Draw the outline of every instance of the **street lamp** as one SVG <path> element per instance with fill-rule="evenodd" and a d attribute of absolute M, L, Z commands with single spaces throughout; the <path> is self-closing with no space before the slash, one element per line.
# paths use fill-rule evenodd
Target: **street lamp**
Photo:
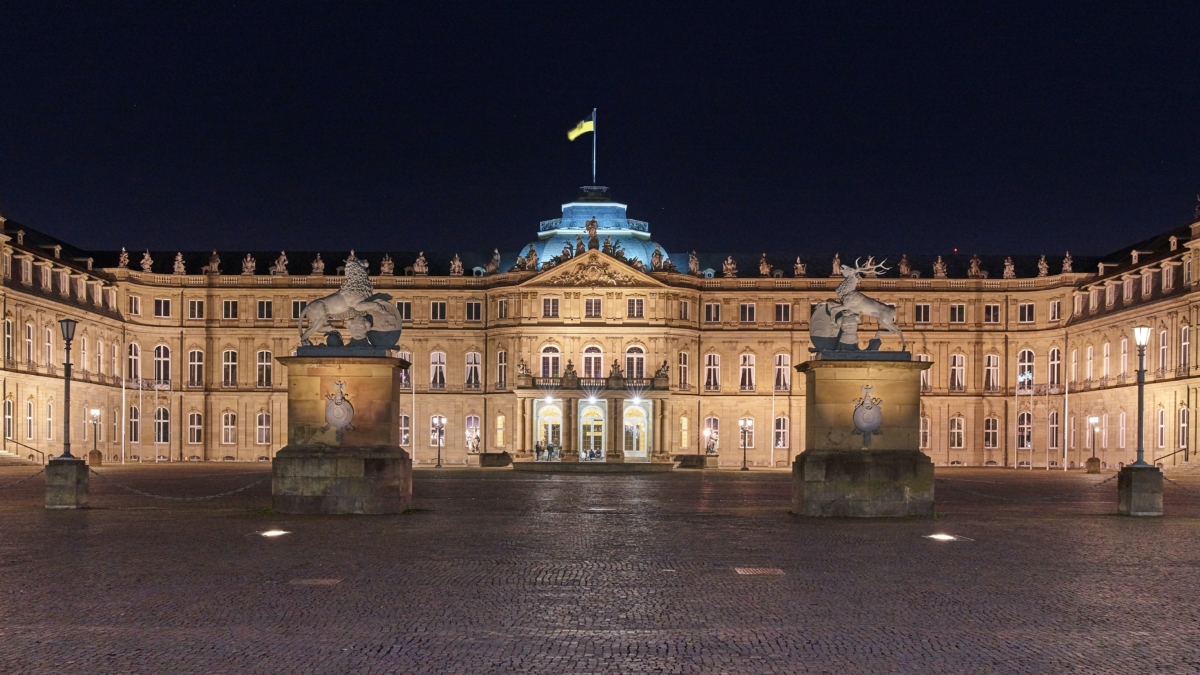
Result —
<path fill-rule="evenodd" d="M 1138 391 L 1137 460 L 1132 466 L 1137 467 L 1150 467 L 1144 460 L 1144 400 L 1145 368 L 1145 351 L 1150 335 L 1151 327 L 1143 325 L 1134 327 L 1135 342 L 1138 348 L 1138 360 L 1137 381 Z"/>
<path fill-rule="evenodd" d="M 435 415 L 432 419 L 433 427 L 436 434 L 437 442 L 437 459 L 436 468 L 441 468 L 441 450 L 444 437 L 444 430 L 446 419 L 443 415 Z"/>
<path fill-rule="evenodd" d="M 746 456 L 747 440 L 748 434 L 752 432 L 753 421 L 748 418 L 743 418 L 739 420 L 743 453 L 743 465 L 741 468 L 742 471 L 748 471 Z"/>
<path fill-rule="evenodd" d="M 98 436 L 98 428 L 101 410 L 96 408 L 89 410 L 93 427 L 93 453 L 98 452 L 97 446 Z"/>
<path fill-rule="evenodd" d="M 1088 422 L 1092 429 L 1091 443 L 1092 457 L 1095 458 L 1096 440 L 1096 436 L 1099 430 L 1099 417 L 1095 416 L 1088 417 Z"/>
<path fill-rule="evenodd" d="M 71 366 L 70 351 L 78 321 L 68 318 L 59 320 L 62 335 L 65 344 L 64 383 L 64 438 L 62 459 L 74 459 L 70 449 L 70 413 L 71 409 L 70 396 Z"/>

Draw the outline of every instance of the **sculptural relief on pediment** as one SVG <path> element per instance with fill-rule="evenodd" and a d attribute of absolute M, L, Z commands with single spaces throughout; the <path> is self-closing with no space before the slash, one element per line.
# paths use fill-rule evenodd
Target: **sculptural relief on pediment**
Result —
<path fill-rule="evenodd" d="M 600 260 L 593 259 L 570 267 L 544 281 L 545 284 L 557 286 L 593 286 L 606 285 L 610 286 L 634 284 L 639 280 L 632 274 L 625 273 L 614 265 Z"/>

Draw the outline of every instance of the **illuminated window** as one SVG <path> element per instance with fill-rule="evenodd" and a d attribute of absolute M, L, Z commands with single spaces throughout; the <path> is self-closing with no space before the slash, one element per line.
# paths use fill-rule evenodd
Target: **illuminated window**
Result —
<path fill-rule="evenodd" d="M 1032 449 L 1032 415 L 1028 412 L 1023 412 L 1018 415 L 1017 426 L 1017 448 L 1027 450 Z"/>
<path fill-rule="evenodd" d="M 445 389 L 446 379 L 446 353 L 437 351 L 430 354 L 430 389 Z"/>
<path fill-rule="evenodd" d="M 273 356 L 272 352 L 265 350 L 259 350 L 256 355 L 256 387 L 271 387 L 273 383 Z"/>
<path fill-rule="evenodd" d="M 500 414 L 495 417 L 495 433 L 494 442 L 497 447 L 504 447 L 506 442 L 506 415 Z"/>
<path fill-rule="evenodd" d="M 1047 430 L 1048 446 L 1051 449 L 1059 449 L 1059 415 L 1058 411 L 1051 411 L 1048 416 Z"/>
<path fill-rule="evenodd" d="M 554 346 L 548 346 L 543 348 L 541 358 L 541 377 L 546 378 L 552 378 L 559 377 L 560 369 L 560 352 L 558 348 Z"/>
<path fill-rule="evenodd" d="M 705 354 L 705 382 L 704 386 L 706 391 L 720 391 L 720 355 L 715 353 Z"/>
<path fill-rule="evenodd" d="M 774 390 L 778 392 L 790 391 L 790 380 L 791 374 L 790 355 L 786 354 L 776 354 L 774 358 Z"/>
<path fill-rule="evenodd" d="M 689 353 L 680 351 L 679 354 L 679 369 L 678 373 L 679 379 L 679 389 L 688 389 L 690 386 L 690 360 Z"/>
<path fill-rule="evenodd" d="M 604 377 L 603 368 L 603 355 L 601 347 L 593 345 L 585 348 L 583 352 L 583 376 L 586 378 L 600 378 Z"/>
<path fill-rule="evenodd" d="M 641 347 L 635 346 L 630 346 L 626 352 L 626 368 L 625 377 L 635 379 L 641 379 L 645 377 L 645 356 L 644 351 Z"/>
<path fill-rule="evenodd" d="M 168 408 L 160 407 L 155 410 L 154 419 L 154 440 L 155 444 L 168 444 L 170 441 L 170 421 Z"/>
<path fill-rule="evenodd" d="M 740 357 L 739 389 L 742 391 L 755 391 L 755 355 L 751 354 L 742 354 Z"/>
<path fill-rule="evenodd" d="M 227 387 L 236 387 L 238 383 L 238 352 L 234 350 L 225 350 L 222 354 L 222 386 Z"/>
<path fill-rule="evenodd" d="M 640 298 L 629 298 L 627 301 L 627 318 L 644 318 L 644 299 Z"/>
<path fill-rule="evenodd" d="M 790 421 L 788 417 L 780 416 L 775 418 L 774 427 L 774 447 L 781 449 L 790 447 Z"/>
<path fill-rule="evenodd" d="M 410 416 L 403 413 L 399 415 L 399 445 L 407 447 L 410 443 L 411 423 Z"/>

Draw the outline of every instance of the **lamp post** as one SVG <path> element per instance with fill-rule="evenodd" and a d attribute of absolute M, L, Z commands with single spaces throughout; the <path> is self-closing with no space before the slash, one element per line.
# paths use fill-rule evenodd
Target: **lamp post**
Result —
<path fill-rule="evenodd" d="M 71 410 L 70 393 L 71 372 L 72 372 L 70 353 L 72 343 L 77 325 L 77 321 L 68 318 L 59 320 L 62 337 L 65 343 L 64 350 L 65 357 L 64 370 L 64 432 L 63 453 L 60 458 L 67 459 L 74 459 L 70 449 L 70 414 Z"/>
<path fill-rule="evenodd" d="M 743 464 L 741 468 L 742 471 L 748 471 L 746 455 L 748 434 L 752 432 L 753 421 L 747 418 L 744 418 L 739 420 L 743 453 Z"/>
<path fill-rule="evenodd" d="M 96 408 L 90 409 L 91 422 L 93 426 L 93 453 L 98 452 L 97 444 L 98 440 L 98 428 L 100 416 L 100 410 Z"/>
<path fill-rule="evenodd" d="M 1092 457 L 1095 458 L 1096 440 L 1096 436 L 1099 429 L 1098 423 L 1099 421 L 1099 417 L 1095 416 L 1088 417 L 1088 422 L 1092 429 L 1091 442 Z"/>
<path fill-rule="evenodd" d="M 1138 394 L 1137 455 L 1136 462 L 1131 466 L 1138 467 L 1150 467 L 1144 460 L 1144 404 L 1145 366 L 1145 351 L 1150 335 L 1151 327 L 1143 325 L 1139 325 L 1134 328 L 1135 341 L 1138 351 L 1137 390 Z"/>
<path fill-rule="evenodd" d="M 444 430 L 446 418 L 441 415 L 435 415 L 433 418 L 433 427 L 436 434 L 437 442 L 437 459 L 436 468 L 441 468 L 441 450 L 444 437 Z"/>

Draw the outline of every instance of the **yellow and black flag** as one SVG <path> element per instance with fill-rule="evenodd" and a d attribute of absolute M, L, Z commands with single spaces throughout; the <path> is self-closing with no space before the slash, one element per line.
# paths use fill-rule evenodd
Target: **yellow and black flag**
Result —
<path fill-rule="evenodd" d="M 575 128 L 567 132 L 568 140 L 573 141 L 583 134 L 595 131 L 595 112 L 592 113 L 594 114 L 579 122 Z"/>

